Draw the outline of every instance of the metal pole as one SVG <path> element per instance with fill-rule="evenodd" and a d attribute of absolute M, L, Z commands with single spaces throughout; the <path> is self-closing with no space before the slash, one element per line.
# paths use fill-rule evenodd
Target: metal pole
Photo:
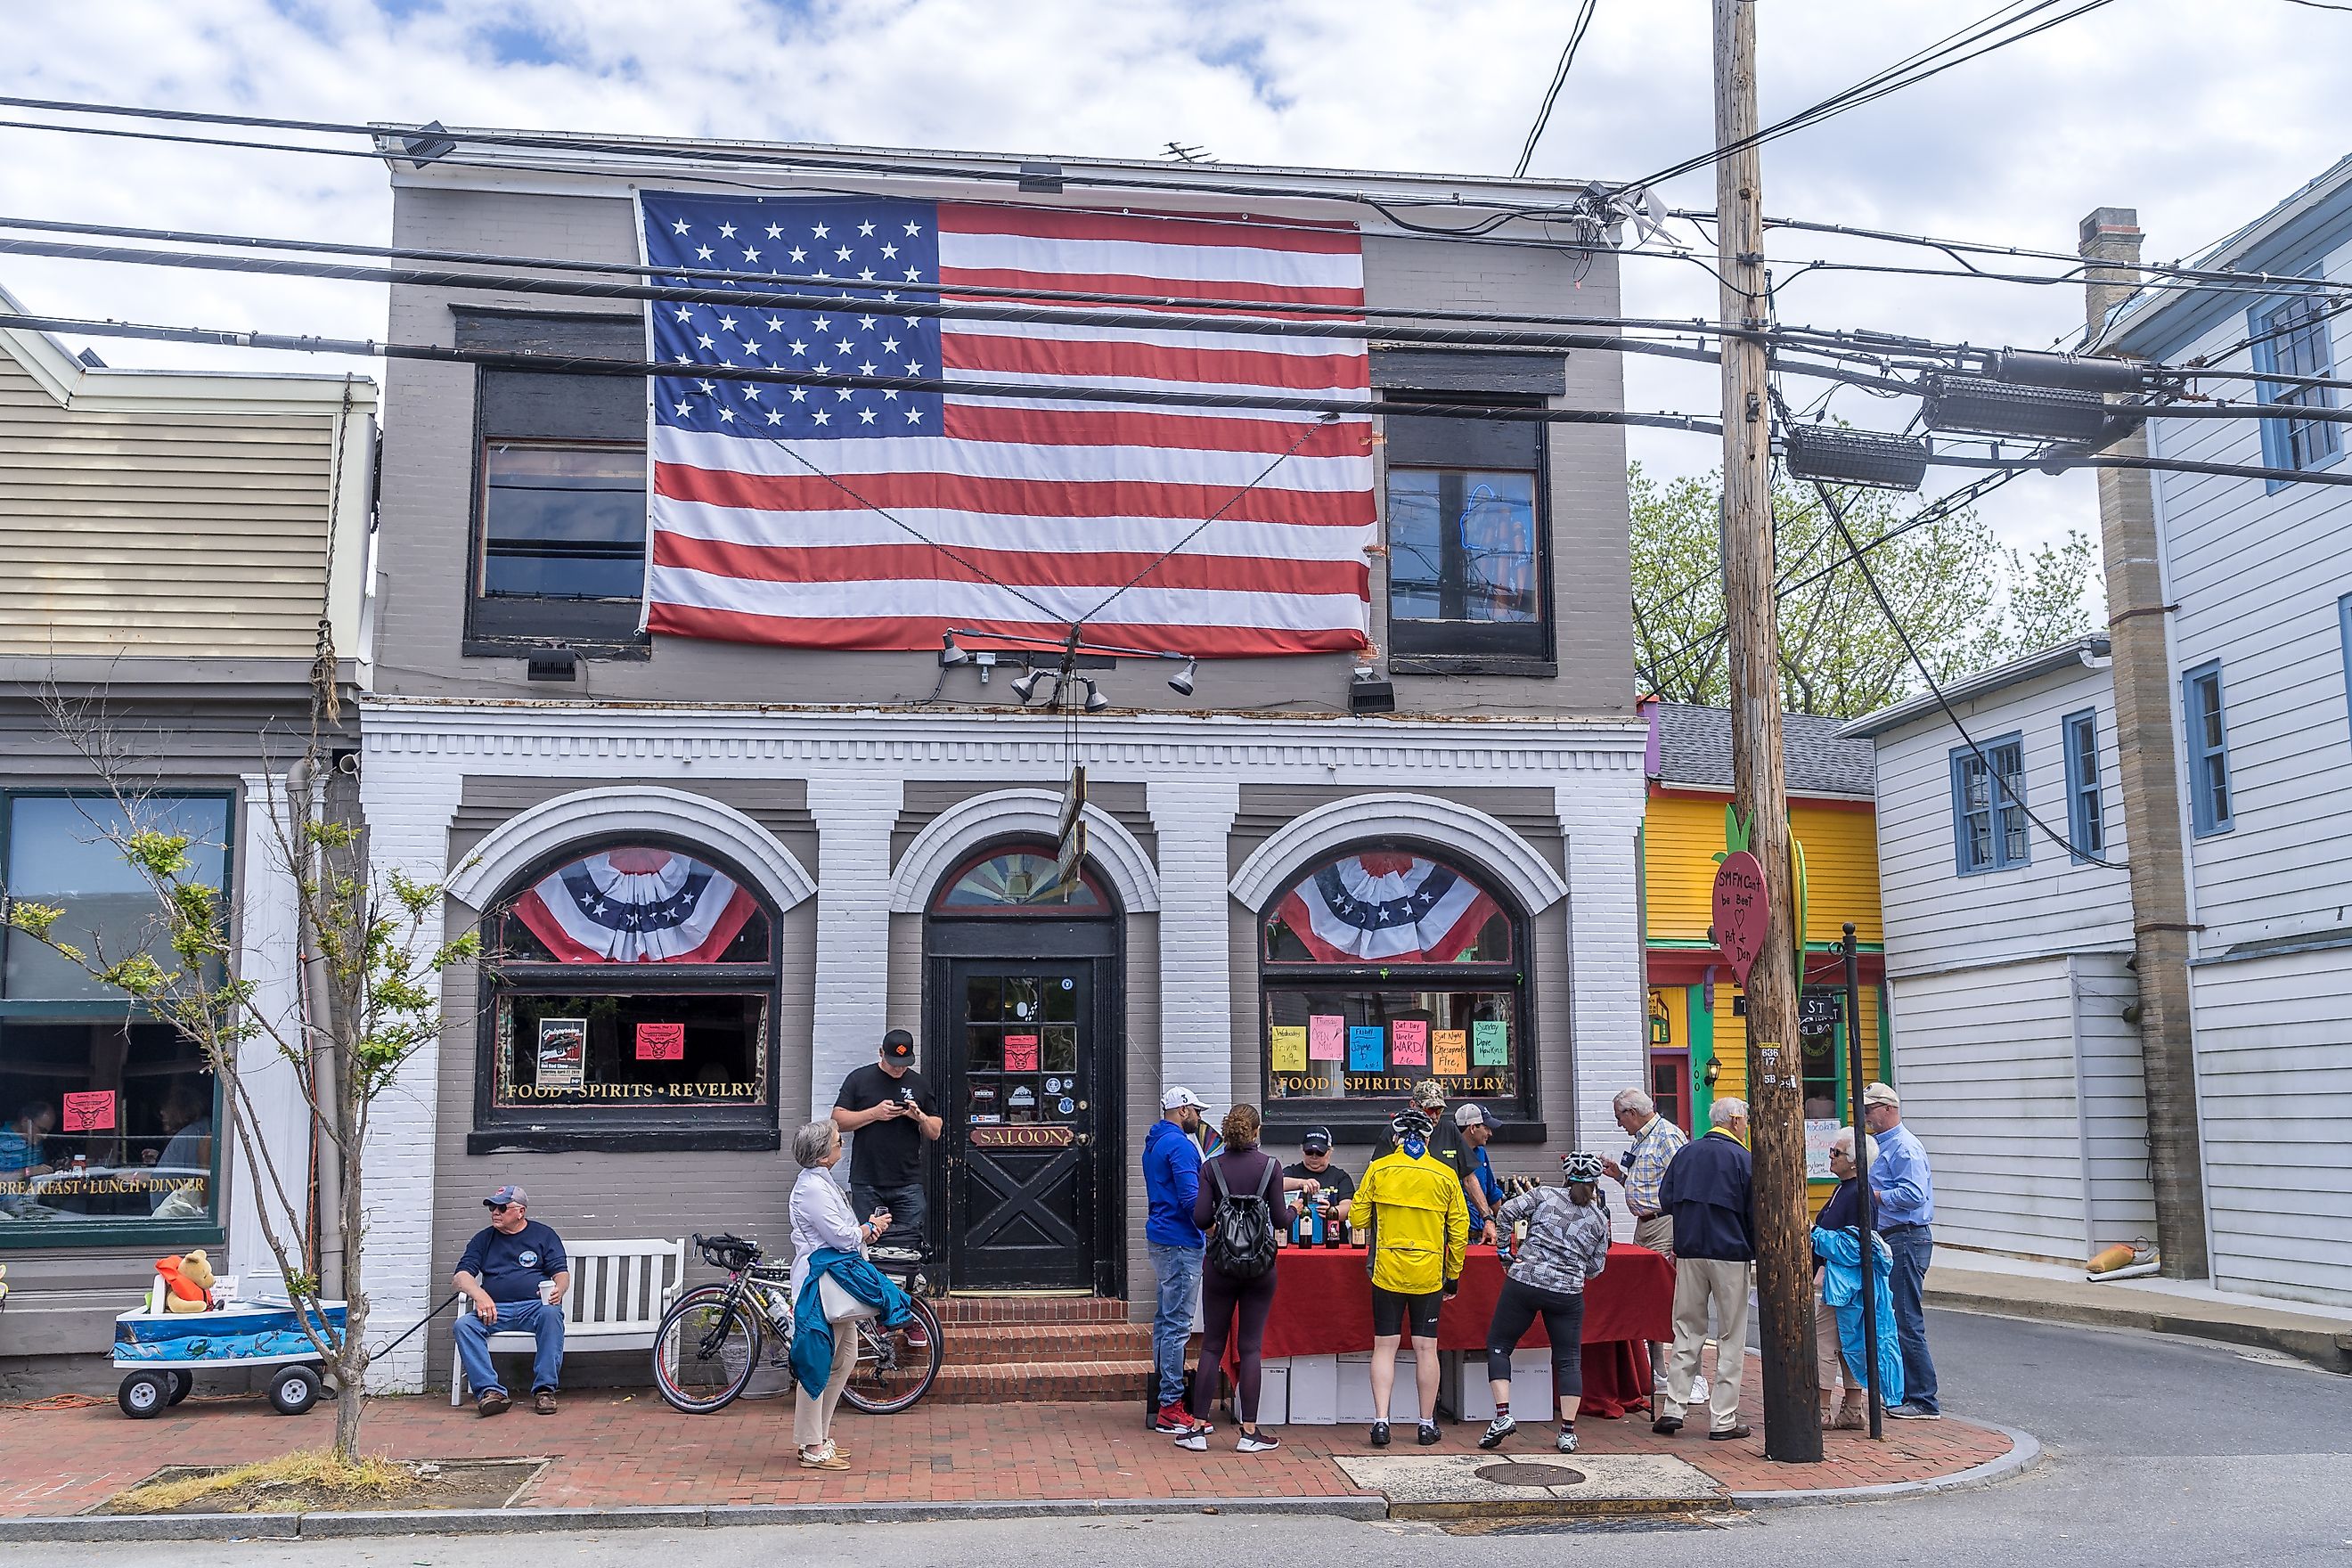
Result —
<path fill-rule="evenodd" d="M 1854 922 L 1843 923 L 1843 947 L 1845 989 L 1850 1117 L 1853 1131 L 1860 1266 L 1863 1291 L 1865 1357 L 1864 1374 L 1869 1398 L 1868 1429 L 1871 1438 L 1883 1440 L 1883 1410 L 1875 1299 L 1874 1214 L 1867 1131 L 1864 1120 L 1864 1060 L 1860 1033 L 1859 970 Z"/>
<path fill-rule="evenodd" d="M 1784 773 L 1771 501 L 1769 392 L 1764 345 L 1745 337 L 1725 342 L 1722 357 L 1724 488 L 1721 525 L 1737 809 L 1748 826 L 1750 849 L 1762 868 L 1768 916 L 1761 948 L 1745 980 L 1753 1182 L 1753 1227 L 1766 1457 L 1781 1462 L 1819 1462 L 1822 1453 L 1812 1327 L 1812 1262 L 1807 1210 L 1799 1015 L 1801 951 Z M 1721 310 L 1725 319 L 1762 327 L 1769 314 L 1757 126 L 1754 0 L 1714 0 L 1717 145 L 1736 148 L 1718 163 L 1717 206 Z M 1742 1347 L 1723 1345 L 1718 1355 L 1738 1355 Z"/>

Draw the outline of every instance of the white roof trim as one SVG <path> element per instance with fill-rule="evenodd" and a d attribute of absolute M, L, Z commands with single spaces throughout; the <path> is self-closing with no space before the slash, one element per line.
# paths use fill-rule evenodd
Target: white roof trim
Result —
<path fill-rule="evenodd" d="M 1506 886 L 1531 916 L 1566 899 L 1568 888 L 1560 875 L 1520 837 L 1498 819 L 1467 805 L 1432 796 L 1397 793 L 1354 795 L 1303 814 L 1275 832 L 1251 854 L 1228 883 L 1232 896 L 1254 910 L 1260 910 L 1288 879 L 1309 863 L 1366 838 L 1391 837 L 1420 840 L 1463 854 Z"/>
<path fill-rule="evenodd" d="M 601 836 L 653 834 L 708 846 L 727 855 L 745 870 L 777 910 L 788 910 L 814 895 L 817 886 L 791 851 L 751 817 L 719 801 L 679 790 L 648 785 L 592 788 L 559 796 L 526 810 L 494 829 L 463 862 L 451 867 L 445 890 L 477 911 L 536 864 L 572 843 Z"/>
<path fill-rule="evenodd" d="M 938 884 L 971 849 L 990 839 L 1021 833 L 1051 838 L 1059 827 L 1064 797 L 1057 792 L 1040 788 L 1015 788 L 969 797 L 946 809 L 926 825 L 908 846 L 893 874 L 888 908 L 892 913 L 921 913 L 927 909 Z M 1156 912 L 1161 906 L 1156 868 L 1139 841 L 1116 818 L 1091 803 L 1083 809 L 1090 862 L 1109 879 L 1126 913 Z"/>
<path fill-rule="evenodd" d="M 87 365 L 53 334 L 21 328 L 0 327 L 0 351 L 16 362 L 61 406 L 95 405 L 129 411 L 202 410 L 225 404 L 243 412 L 279 412 L 306 415 L 331 414 L 341 405 L 348 388 L 353 412 L 373 413 L 377 401 L 377 384 L 365 377 L 333 373 L 202 372 Z M 0 311 L 37 315 L 5 289 L 0 287 Z"/>

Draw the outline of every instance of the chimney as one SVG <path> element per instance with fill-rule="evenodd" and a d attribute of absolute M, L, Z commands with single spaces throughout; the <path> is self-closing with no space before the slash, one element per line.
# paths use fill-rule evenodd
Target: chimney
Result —
<path fill-rule="evenodd" d="M 2137 289 L 2143 237 L 2134 208 L 2102 206 L 2080 220 L 2078 254 L 2089 261 L 2118 264 L 2113 267 L 2094 267 L 2086 272 L 2086 320 L 2094 342 L 2111 309 Z"/>

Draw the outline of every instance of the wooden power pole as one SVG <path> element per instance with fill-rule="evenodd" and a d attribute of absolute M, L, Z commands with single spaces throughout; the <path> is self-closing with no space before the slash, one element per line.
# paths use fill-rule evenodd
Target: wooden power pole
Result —
<path fill-rule="evenodd" d="M 1749 826 L 1749 848 L 1762 867 L 1769 922 L 1745 988 L 1758 1292 L 1767 1458 L 1788 1462 L 1818 1462 L 1822 1455 L 1811 1324 L 1811 1284 L 1798 1021 L 1801 932 L 1798 931 L 1782 756 L 1766 348 L 1758 338 L 1725 336 L 1722 342 L 1724 479 L 1721 528 L 1729 658 L 1736 805 Z M 1758 131 L 1753 0 L 1713 0 L 1717 146 L 1730 149 L 1717 163 L 1717 220 L 1722 320 L 1761 331 L 1769 318 L 1759 151 L 1747 142 Z M 1719 1345 L 1718 1357 L 1743 1354 L 1741 1345 Z"/>

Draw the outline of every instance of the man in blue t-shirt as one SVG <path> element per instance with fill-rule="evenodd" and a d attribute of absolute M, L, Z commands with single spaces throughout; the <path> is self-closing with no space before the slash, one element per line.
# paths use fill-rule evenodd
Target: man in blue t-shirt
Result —
<path fill-rule="evenodd" d="M 561 1238 L 549 1226 L 528 1219 L 528 1193 L 509 1184 L 483 1200 L 491 1222 L 470 1240 L 454 1274 L 454 1284 L 469 1304 L 455 1322 L 457 1355 L 476 1393 L 478 1414 L 485 1417 L 503 1413 L 512 1403 L 490 1360 L 488 1341 L 492 1332 L 530 1332 L 535 1339 L 532 1389 L 535 1413 L 552 1415 L 564 1339 L 563 1299 L 571 1285 L 570 1265 Z"/>

